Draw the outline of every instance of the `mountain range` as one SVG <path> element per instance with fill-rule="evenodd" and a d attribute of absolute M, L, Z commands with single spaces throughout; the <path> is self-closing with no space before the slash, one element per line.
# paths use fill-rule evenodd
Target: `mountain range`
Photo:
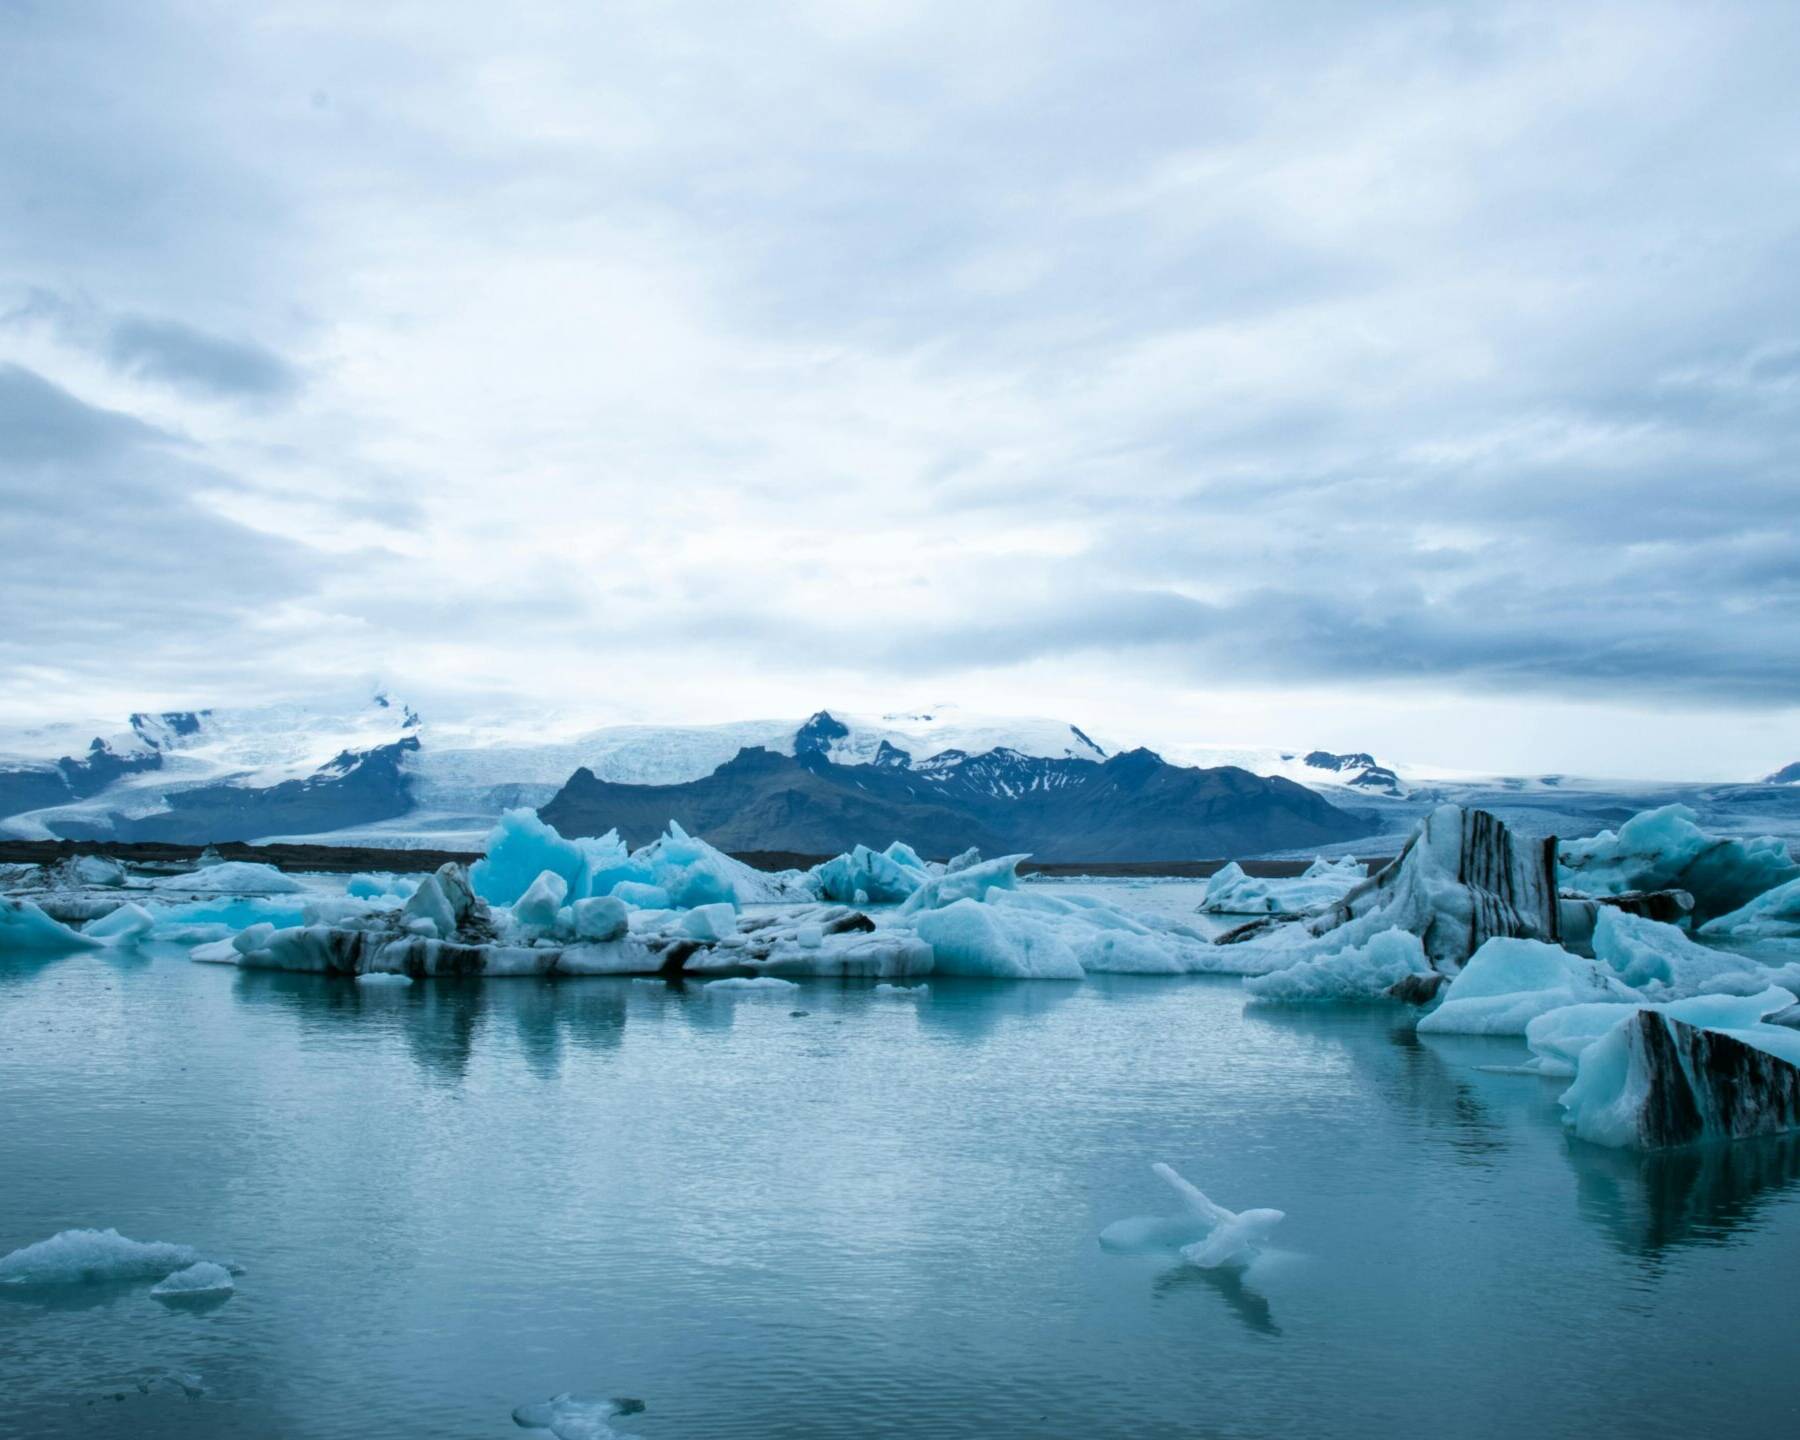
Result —
<path fill-rule="evenodd" d="M 1756 784 L 1730 785 L 1606 782 L 1567 776 L 1473 776 L 1379 763 L 1370 752 L 1186 745 L 1165 754 L 1123 749 L 1063 720 L 968 715 L 952 705 L 867 717 L 823 710 L 806 719 L 681 726 L 628 725 L 582 730 L 537 717 L 525 722 L 429 723 L 410 707 L 381 694 L 353 703 L 132 714 L 124 730 L 66 724 L 0 734 L 0 833 L 22 838 L 162 841 L 285 840 L 365 846 L 477 849 L 503 809 L 531 806 L 569 832 L 614 828 L 638 842 L 675 819 L 727 848 L 825 853 L 902 838 L 930 853 L 1029 849 L 1045 860 L 1208 859 L 1271 853 L 1382 853 L 1430 807 L 1447 800 L 1489 808 L 1525 834 L 1585 835 L 1656 803 L 1689 803 L 1711 829 L 1800 836 L 1800 790 L 1793 765 Z"/>

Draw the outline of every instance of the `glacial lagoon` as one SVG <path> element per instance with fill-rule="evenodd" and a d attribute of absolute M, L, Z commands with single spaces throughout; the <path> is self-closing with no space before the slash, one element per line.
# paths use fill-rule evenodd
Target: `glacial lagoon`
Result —
<path fill-rule="evenodd" d="M 149 1283 L 0 1288 L 0 1434 L 39 1436 L 522 1436 L 512 1409 L 566 1391 L 642 1399 L 620 1432 L 656 1436 L 1464 1436 L 1629 1433 L 1636 1437 L 1791 1433 L 1800 1423 L 1793 1346 L 1800 1319 L 1800 1136 L 1655 1154 L 1602 1150 L 1565 1137 L 1553 1081 L 1502 1072 L 1526 1055 L 1518 1040 L 1417 1036 L 1403 1006 L 1248 1007 L 1236 978 L 1096 976 L 1077 984 L 932 979 L 924 992 L 821 979 L 756 993 L 627 978 L 435 981 L 404 986 L 191 964 L 186 947 L 158 943 L 55 957 L 0 956 L 0 1252 L 79 1226 L 183 1244 L 243 1267 L 230 1298 L 185 1306 L 152 1297 Z M 1112 1221 L 1170 1209 L 1156 1160 L 1171 1162 L 1225 1206 L 1278 1206 L 1288 1217 L 1248 1270 L 1199 1271 L 1171 1253 L 1109 1253 L 1097 1238 Z M 1159 915 L 1190 911 L 1196 887 L 1135 884 L 1081 887 Z"/>

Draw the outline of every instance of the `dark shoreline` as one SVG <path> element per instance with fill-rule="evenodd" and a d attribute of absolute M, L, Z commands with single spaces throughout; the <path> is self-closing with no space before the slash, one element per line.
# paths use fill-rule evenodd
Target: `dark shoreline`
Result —
<path fill-rule="evenodd" d="M 292 844 L 254 845 L 242 842 L 222 842 L 213 847 L 226 860 L 269 863 L 283 870 L 341 873 L 364 871 L 419 873 L 433 871 L 448 860 L 468 864 L 481 857 L 478 852 L 446 850 Z M 197 860 L 205 847 L 155 842 L 136 842 L 0 840 L 0 863 L 53 864 L 76 855 L 105 855 L 139 865 L 185 867 Z M 1229 862 L 1224 860 L 1024 862 L 1020 873 L 1065 877 L 1090 876 L 1106 878 L 1208 878 Z M 831 857 L 779 851 L 736 852 L 733 857 L 759 870 L 805 869 Z M 1240 860 L 1244 872 L 1262 879 L 1298 876 L 1310 862 L 1302 860 Z"/>

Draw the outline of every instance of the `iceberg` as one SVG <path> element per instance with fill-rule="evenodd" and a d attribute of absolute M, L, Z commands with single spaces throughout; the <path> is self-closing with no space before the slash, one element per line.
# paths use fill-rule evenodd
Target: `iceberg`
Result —
<path fill-rule="evenodd" d="M 1408 980 L 1435 976 L 1418 936 L 1394 927 L 1372 937 L 1366 945 L 1309 960 L 1259 976 L 1245 976 L 1244 985 L 1253 1002 L 1268 1003 L 1377 1000 L 1387 998 L 1409 998 Z"/>
<path fill-rule="evenodd" d="M 1674 804 L 1636 814 L 1616 831 L 1607 830 L 1585 840 L 1563 842 L 1559 852 L 1559 874 L 1563 885 L 1582 893 L 1604 895 L 1640 891 L 1684 890 L 1694 897 L 1696 922 L 1703 922 L 1739 909 L 1757 896 L 1800 877 L 1800 868 L 1789 855 L 1785 842 L 1774 836 L 1745 840 L 1710 836 L 1698 827 L 1695 811 L 1684 805 Z"/>
<path fill-rule="evenodd" d="M 708 903 L 750 904 L 813 897 L 798 888 L 794 875 L 766 875 L 690 835 L 672 820 L 663 836 L 631 853 L 614 830 L 599 838 L 566 839 L 529 809 L 508 810 L 487 840 L 485 856 L 469 872 L 476 893 L 493 905 L 514 905 L 546 870 L 565 882 L 567 901 L 611 895 L 639 908 L 655 908 L 650 886 L 663 891 L 663 905 L 684 909 Z"/>
<path fill-rule="evenodd" d="M 199 1254 L 187 1245 L 134 1241 L 110 1229 L 71 1229 L 0 1257 L 0 1285 L 39 1286 L 160 1279 L 199 1262 Z"/>
<path fill-rule="evenodd" d="M 558 916 L 568 896 L 568 882 L 554 870 L 545 870 L 538 875 L 524 893 L 512 906 L 512 916 L 516 925 L 548 931 L 555 928 Z"/>
<path fill-rule="evenodd" d="M 814 867 L 808 874 L 814 878 L 820 898 L 844 903 L 885 904 L 905 901 L 932 877 L 929 869 L 910 847 L 896 840 L 882 853 L 859 844 L 850 851 Z"/>
<path fill-rule="evenodd" d="M 1170 1166 L 1159 1162 L 1151 1166 L 1152 1171 L 1169 1185 L 1184 1202 L 1185 1213 L 1175 1217 L 1136 1217 L 1109 1225 L 1100 1235 L 1102 1247 L 1114 1250 L 1177 1249 L 1188 1263 L 1204 1269 L 1243 1264 L 1251 1260 L 1286 1214 L 1280 1210 L 1260 1209 L 1232 1212 L 1214 1202 Z"/>
<path fill-rule="evenodd" d="M 99 947 L 103 940 L 75 930 L 51 918 L 36 904 L 29 900 L 0 897 L 0 952 L 20 952 L 34 954 L 58 954 Z"/>
<path fill-rule="evenodd" d="M 301 882 L 267 863 L 222 860 L 187 873 L 159 878 L 153 883 L 158 890 L 198 895 L 239 895 L 248 896 L 298 893 L 306 888 Z"/>
<path fill-rule="evenodd" d="M 1714 919 L 1701 926 L 1699 933 L 1709 938 L 1743 942 L 1747 941 L 1800 939 L 1800 877 L 1764 892 L 1735 910 Z"/>
<path fill-rule="evenodd" d="M 1418 1033 L 1523 1035 L 1531 1019 L 1562 1007 L 1602 1000 L 1630 1001 L 1642 998 L 1597 961 L 1583 959 L 1560 947 L 1533 940 L 1499 937 L 1488 940 L 1446 987 L 1440 1007 L 1419 1019 Z"/>
<path fill-rule="evenodd" d="M 910 895 L 900 907 L 900 915 L 913 915 L 950 906 L 962 900 L 983 900 L 994 890 L 1014 890 L 1018 887 L 1017 865 L 1030 858 L 1027 854 L 1015 854 L 984 861 L 978 861 L 929 879 Z"/>
<path fill-rule="evenodd" d="M 1299 915 L 1339 901 L 1366 878 L 1364 866 L 1350 857 L 1334 863 L 1320 856 L 1297 878 L 1256 878 L 1246 875 L 1239 864 L 1232 862 L 1211 876 L 1200 908 L 1203 913 L 1245 915 Z"/>
<path fill-rule="evenodd" d="M 1597 1040 L 1641 1011 L 1652 1011 L 1700 1028 L 1733 1030 L 1754 1026 L 1795 1003 L 1792 991 L 1772 986 L 1750 996 L 1704 995 L 1670 1002 L 1637 1004 L 1591 1003 L 1568 1006 L 1537 1016 L 1526 1025 L 1525 1040 L 1535 1056 L 1530 1068 L 1547 1076 L 1575 1076 L 1580 1055 Z"/>
<path fill-rule="evenodd" d="M 1800 1031 L 1768 1024 L 1709 1030 L 1646 1007 L 1611 1028 L 1579 1052 L 1575 1079 L 1560 1098 L 1568 1128 L 1580 1139 L 1615 1148 L 1659 1149 L 1710 1140 L 1733 1140 L 1800 1128 Z"/>
<path fill-rule="evenodd" d="M 630 911 L 623 901 L 614 896 L 580 898 L 571 907 L 570 928 L 579 939 L 604 942 L 619 939 L 628 932 Z"/>
<path fill-rule="evenodd" d="M 1421 821 L 1394 861 L 1318 914 L 1292 919 L 1272 915 L 1219 936 L 1217 945 L 1243 947 L 1229 967 L 1257 974 L 1363 945 L 1382 931 L 1398 928 L 1419 936 L 1434 969 L 1451 975 L 1491 938 L 1520 938 L 1552 942 L 1560 939 L 1560 911 L 1556 886 L 1554 841 L 1518 843 L 1505 825 L 1489 813 L 1444 804 Z"/>

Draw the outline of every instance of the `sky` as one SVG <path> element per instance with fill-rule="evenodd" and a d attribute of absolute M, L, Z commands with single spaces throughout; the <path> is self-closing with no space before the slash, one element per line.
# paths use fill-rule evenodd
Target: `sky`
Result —
<path fill-rule="evenodd" d="M 1800 8 L 1790 4 L 1008 3 L 157 4 L 0 0 L 0 717 L 12 721 L 271 702 L 383 684 L 431 714 L 564 712 L 606 722 L 718 720 L 931 706 L 1064 717 L 1118 742 L 1363 748 L 1390 762 L 1664 778 L 1751 778 L 1800 756 Z"/>

